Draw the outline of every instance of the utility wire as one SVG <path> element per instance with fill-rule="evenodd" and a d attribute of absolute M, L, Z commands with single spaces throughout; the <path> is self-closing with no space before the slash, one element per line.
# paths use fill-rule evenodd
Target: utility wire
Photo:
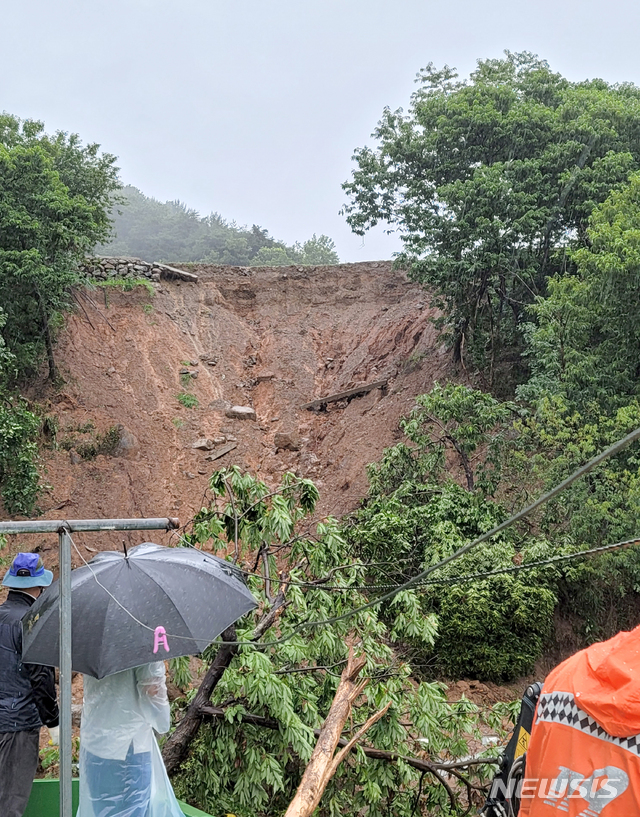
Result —
<path fill-rule="evenodd" d="M 498 575 L 513 573 L 528 569 L 546 566 L 561 562 L 603 553 L 635 545 L 640 544 L 640 537 L 612 544 L 567 554 L 560 554 L 547 559 L 510 566 L 489 571 L 430 580 L 423 582 L 419 587 L 428 587 L 441 584 L 454 584 L 485 579 Z"/>
<path fill-rule="evenodd" d="M 446 584 L 447 585 L 481 580 L 504 574 L 514 573 L 529 569 L 547 566 L 584 557 L 605 553 L 634 545 L 640 544 L 640 537 L 590 549 L 564 554 L 558 554 L 547 559 L 528 562 L 487 571 L 432 579 L 421 582 L 417 585 L 417 589 Z M 285 585 L 290 585 L 325 591 L 352 591 L 385 590 L 404 587 L 403 583 L 398 583 L 378 585 L 326 585 L 315 582 L 298 582 L 288 579 L 282 580 L 270 579 Z M 262 574 L 243 571 L 247 574 L 265 580 Z"/>
<path fill-rule="evenodd" d="M 269 642 L 224 642 L 225 644 L 243 646 L 250 645 L 256 648 L 270 648 L 287 642 L 305 629 L 333 624 L 359 614 L 392 599 L 400 593 L 422 583 L 431 573 L 455 560 L 527 516 L 539 507 L 555 497 L 602 462 L 621 451 L 640 438 L 640 427 L 633 431 L 591 459 L 563 481 L 529 505 L 506 520 L 457 550 L 434 565 L 430 566 L 412 578 L 378 598 L 345 613 L 325 619 L 300 624 L 285 637 Z"/>
<path fill-rule="evenodd" d="M 417 586 L 426 584 L 425 580 L 432 573 L 464 555 L 473 549 L 527 516 L 539 507 L 559 494 L 602 462 L 621 451 L 640 438 L 640 427 L 632 432 L 597 455 L 556 486 L 520 511 L 435 564 L 428 567 L 402 584 L 396 586 L 380 597 L 342 614 L 325 619 L 302 623 L 293 629 L 288 635 L 276 640 L 268 642 L 238 641 L 224 641 L 231 646 L 251 646 L 255 648 L 269 648 L 283 644 L 289 641 L 296 635 L 308 628 L 325 626 L 345 620 L 393 599 L 398 594 Z M 530 563 L 491 571 L 492 576 L 504 572 L 512 572 L 535 565 Z M 630 541 L 592 550 L 598 552 L 632 544 L 637 540 Z M 117 604 L 135 621 L 143 627 L 147 627 L 134 616 L 107 590 Z M 436 584 L 452 580 L 451 579 L 433 580 L 429 584 Z M 74 543 L 75 548 L 84 562 L 88 564 Z M 91 571 L 95 580 L 102 587 L 93 570 Z M 579 555 L 588 555 L 588 551 L 582 551 Z M 560 561 L 561 557 L 556 556 L 554 560 Z M 274 583 L 284 583 L 274 579 Z"/>

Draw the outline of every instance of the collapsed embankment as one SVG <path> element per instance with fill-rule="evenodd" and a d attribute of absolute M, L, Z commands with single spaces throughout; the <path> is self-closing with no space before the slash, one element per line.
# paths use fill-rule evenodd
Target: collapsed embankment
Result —
<path fill-rule="evenodd" d="M 178 516 L 185 524 L 202 505 L 211 471 L 220 466 L 238 464 L 273 484 L 286 469 L 314 479 L 321 492 L 320 513 L 339 516 L 353 509 L 367 489 L 366 466 L 399 438 L 398 419 L 410 409 L 414 398 L 444 376 L 448 358 L 431 320 L 434 315 L 425 292 L 386 262 L 317 267 L 257 268 L 197 267 L 198 283 L 164 280 L 156 284 L 154 295 L 142 286 L 126 293 L 110 287 L 89 292 L 94 305 L 83 298 L 84 309 L 69 316 L 56 352 L 66 382 L 60 391 L 43 396 L 58 423 L 57 448 L 44 451 L 48 489 L 41 502 L 47 518 Z M 328 403 L 326 411 L 310 411 L 300 406 L 316 398 L 382 379 L 387 384 L 353 400 Z M 142 541 L 143 534 L 77 536 L 81 547 L 98 548 Z M 230 418 L 228 409 L 238 405 L 254 408 L 256 420 Z M 48 551 L 56 542 L 29 540 Z M 119 426 L 115 441 L 106 433 Z"/>

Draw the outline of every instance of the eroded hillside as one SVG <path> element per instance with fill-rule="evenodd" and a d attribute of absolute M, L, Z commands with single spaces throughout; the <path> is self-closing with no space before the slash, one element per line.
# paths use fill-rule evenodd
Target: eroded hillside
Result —
<path fill-rule="evenodd" d="M 58 443 L 65 447 L 45 452 L 46 480 L 51 487 L 41 502 L 49 518 L 176 516 L 185 524 L 201 506 L 212 469 L 233 463 L 252 470 L 272 484 L 286 469 L 314 479 L 321 490 L 321 513 L 339 515 L 352 510 L 366 490 L 365 466 L 398 438 L 397 419 L 411 407 L 414 396 L 428 390 L 445 371 L 447 355 L 430 320 L 433 314 L 424 291 L 386 263 L 362 263 L 318 268 L 258 268 L 200 267 L 198 284 L 162 280 L 154 296 L 141 286 L 130 292 L 96 290 L 91 295 L 95 304 L 70 316 L 58 344 L 58 359 L 67 384 L 49 400 L 58 422 Z M 329 404 L 326 411 L 314 412 L 300 407 L 312 399 L 385 378 L 389 385 L 352 400 Z M 119 424 L 125 429 L 116 452 L 86 460 L 77 452 L 82 442 Z M 235 404 L 254 408 L 257 420 L 228 418 L 225 413 Z M 78 536 L 78 541 L 91 547 L 119 544 L 123 534 L 116 539 Z M 199 406 L 188 409 L 176 398 L 183 391 L 196 397 Z M 208 459 L 230 444 L 237 446 L 214 461 Z M 128 543 L 142 542 L 143 534 L 130 534 Z"/>

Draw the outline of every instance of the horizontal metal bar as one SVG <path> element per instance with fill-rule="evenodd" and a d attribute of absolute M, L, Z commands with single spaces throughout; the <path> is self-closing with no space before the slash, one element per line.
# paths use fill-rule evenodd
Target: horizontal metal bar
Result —
<path fill-rule="evenodd" d="M 0 534 L 39 533 L 57 532 L 61 529 L 66 529 L 72 532 L 107 531 L 112 530 L 171 530 L 179 527 L 179 520 L 175 518 L 141 518 L 139 519 L 101 519 L 67 520 L 10 521 L 0 523 Z"/>

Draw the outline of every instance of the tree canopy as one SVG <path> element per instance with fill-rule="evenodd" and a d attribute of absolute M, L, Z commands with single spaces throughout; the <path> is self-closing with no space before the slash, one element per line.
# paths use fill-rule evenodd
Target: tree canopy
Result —
<path fill-rule="evenodd" d="M 60 132 L 53 136 L 47 135 L 41 122 L 23 121 L 4 113 L 0 118 L 0 304 L 6 317 L 2 332 L 7 348 L 13 354 L 19 373 L 37 369 L 41 351 L 46 348 L 50 376 L 54 378 L 53 327 L 57 315 L 68 305 L 70 288 L 81 280 L 77 264 L 109 233 L 112 201 L 119 187 L 115 157 L 100 153 L 98 144 L 82 145 L 78 136 Z"/>
<path fill-rule="evenodd" d="M 459 360 L 467 353 L 487 371 L 487 383 L 492 384 L 497 361 L 507 358 L 513 362 L 523 347 L 522 324 L 535 297 L 546 295 L 547 277 L 573 271 L 575 263 L 569 249 L 588 246 L 588 221 L 594 206 L 604 201 L 613 189 L 620 188 L 640 165 L 640 89 L 630 84 L 611 85 L 601 80 L 570 82 L 531 53 L 506 54 L 505 58 L 480 61 L 468 80 L 460 80 L 453 68 L 436 69 L 431 63 L 420 73 L 409 111 L 386 109 L 374 133 L 378 146 L 355 150 L 356 170 L 343 186 L 349 197 L 344 210 L 351 228 L 360 235 L 380 221 L 400 232 L 404 247 L 400 260 L 410 267 L 411 275 L 431 288 Z"/>
<path fill-rule="evenodd" d="M 302 244 L 287 245 L 271 237 L 265 229 L 254 224 L 250 229 L 225 220 L 217 212 L 203 217 L 195 210 L 178 201 L 163 203 L 146 196 L 135 187 L 127 186 L 122 191 L 122 201 L 111 211 L 114 223 L 113 236 L 100 246 L 99 252 L 106 255 L 139 257 L 148 260 L 170 262 L 194 262 L 245 266 L 249 265 L 334 264 L 339 261 L 333 242 L 327 236 L 313 237 Z"/>
<path fill-rule="evenodd" d="M 313 234 L 312 238 L 301 244 L 297 242 L 289 247 L 278 246 L 261 248 L 250 262 L 250 266 L 284 266 L 301 264 L 302 265 L 329 265 L 339 263 L 339 258 L 333 241 L 326 235 L 317 236 Z"/>
<path fill-rule="evenodd" d="M 607 411 L 614 411 L 640 395 L 640 328 L 637 320 L 640 309 L 640 173 L 633 173 L 627 185 L 612 192 L 604 202 L 593 210 L 587 231 L 588 244 L 572 252 L 573 274 L 550 278 L 548 297 L 537 299 L 532 311 L 536 322 L 529 327 L 529 355 L 533 377 L 522 391 L 522 396 L 532 398 L 546 394 L 562 395 L 569 405 L 584 412 L 596 406 Z"/>

